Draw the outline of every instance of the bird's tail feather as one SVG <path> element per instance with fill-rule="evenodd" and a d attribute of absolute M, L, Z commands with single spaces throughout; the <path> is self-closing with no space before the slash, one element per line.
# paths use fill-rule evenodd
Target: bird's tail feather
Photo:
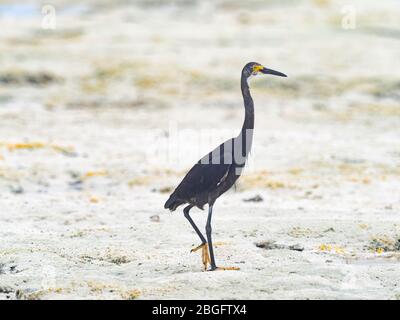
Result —
<path fill-rule="evenodd" d="M 178 199 L 173 195 L 171 195 L 169 199 L 166 202 L 164 206 L 165 209 L 168 209 L 172 211 L 176 210 L 176 208 L 186 202 L 183 201 Z"/>

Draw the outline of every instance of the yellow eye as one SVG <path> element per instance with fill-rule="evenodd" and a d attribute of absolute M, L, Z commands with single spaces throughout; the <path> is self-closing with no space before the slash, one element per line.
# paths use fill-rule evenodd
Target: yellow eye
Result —
<path fill-rule="evenodd" d="M 254 65 L 253 68 L 253 73 L 256 73 L 263 69 L 264 69 L 264 67 L 260 65 Z"/>

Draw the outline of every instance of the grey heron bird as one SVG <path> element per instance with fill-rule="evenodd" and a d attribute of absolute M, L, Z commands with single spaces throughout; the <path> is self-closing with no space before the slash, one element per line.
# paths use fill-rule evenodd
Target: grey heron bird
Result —
<path fill-rule="evenodd" d="M 232 187 L 240 176 L 245 165 L 252 144 L 254 125 L 254 105 L 249 88 L 248 79 L 259 74 L 267 74 L 283 77 L 287 77 L 283 73 L 267 68 L 256 62 L 250 62 L 245 65 L 241 74 L 241 89 L 244 101 L 245 113 L 244 121 L 239 135 L 231 139 L 227 140 L 197 162 L 189 171 L 165 203 L 164 208 L 174 211 L 179 205 L 188 204 L 183 210 L 185 216 L 201 240 L 201 244 L 191 251 L 196 251 L 202 248 L 202 257 L 205 270 L 210 263 L 209 271 L 220 270 L 239 270 L 235 267 L 225 268 L 221 268 L 217 267 L 215 260 L 212 242 L 212 232 L 211 223 L 214 203 L 220 196 Z M 188 212 L 194 207 L 202 208 L 208 203 L 208 216 L 205 230 L 206 232 L 206 238 L 196 225 Z"/>

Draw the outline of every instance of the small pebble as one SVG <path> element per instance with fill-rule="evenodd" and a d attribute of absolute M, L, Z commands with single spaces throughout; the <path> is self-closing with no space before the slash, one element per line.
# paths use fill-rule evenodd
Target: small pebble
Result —
<path fill-rule="evenodd" d="M 262 248 L 267 250 L 280 249 L 286 249 L 296 251 L 304 251 L 304 247 L 302 245 L 298 244 L 290 245 L 278 244 L 274 241 L 263 241 L 255 244 L 257 247 Z"/>
<path fill-rule="evenodd" d="M 23 187 L 18 185 L 19 186 L 10 186 L 10 191 L 15 194 L 23 194 L 24 192 L 24 191 Z"/>
<path fill-rule="evenodd" d="M 245 199 L 242 201 L 247 202 L 262 202 L 264 199 L 259 195 L 257 195 L 251 198 Z"/>

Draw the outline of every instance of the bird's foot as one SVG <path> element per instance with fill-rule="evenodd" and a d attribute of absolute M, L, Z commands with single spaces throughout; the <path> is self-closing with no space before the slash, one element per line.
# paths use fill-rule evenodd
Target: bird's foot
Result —
<path fill-rule="evenodd" d="M 229 271 L 227 270 L 232 271 L 238 271 L 241 269 L 238 267 L 214 267 L 216 268 L 212 268 L 207 271 Z"/>
<path fill-rule="evenodd" d="M 238 267 L 217 267 L 216 270 L 219 271 L 227 271 L 229 270 L 234 271 L 238 271 L 241 269 Z"/>
<path fill-rule="evenodd" d="M 205 249 L 203 248 L 206 247 L 208 248 L 207 243 L 203 243 L 201 244 L 196 247 L 191 249 L 191 252 L 195 252 L 201 249 Z"/>
<path fill-rule="evenodd" d="M 204 271 L 206 271 L 208 266 L 209 263 L 210 265 L 210 259 L 208 249 L 208 244 L 206 243 L 204 243 L 200 245 L 192 249 L 191 248 L 191 252 L 195 252 L 199 250 L 200 249 L 202 249 L 202 262 L 204 267 Z"/>

